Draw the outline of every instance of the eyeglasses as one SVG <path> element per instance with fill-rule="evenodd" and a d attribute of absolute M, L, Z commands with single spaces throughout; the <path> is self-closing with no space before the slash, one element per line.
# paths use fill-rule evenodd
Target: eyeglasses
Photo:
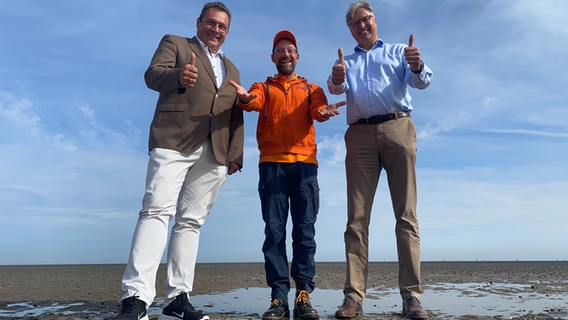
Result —
<path fill-rule="evenodd" d="M 359 26 L 361 23 L 368 24 L 373 17 L 374 19 L 374 16 L 373 15 L 369 15 L 367 16 L 366 16 L 357 20 L 350 22 L 349 25 L 351 27 Z"/>
<path fill-rule="evenodd" d="M 298 51 L 296 48 L 292 47 L 282 48 L 284 47 L 277 47 L 279 48 L 274 48 L 274 53 L 277 54 L 282 55 L 286 53 L 290 55 L 292 55 L 298 53 Z"/>
<path fill-rule="evenodd" d="M 228 29 L 228 26 L 223 23 L 219 23 L 216 21 L 212 19 L 207 19 L 204 21 L 206 25 L 212 29 L 218 28 L 219 32 L 225 34 L 223 33 L 227 33 Z"/>

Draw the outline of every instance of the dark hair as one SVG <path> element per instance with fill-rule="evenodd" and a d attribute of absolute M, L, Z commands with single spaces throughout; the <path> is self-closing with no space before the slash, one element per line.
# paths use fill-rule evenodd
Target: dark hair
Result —
<path fill-rule="evenodd" d="M 205 17 L 207 10 L 213 8 L 217 10 L 225 12 L 228 16 L 229 20 L 229 25 L 231 21 L 231 14 L 228 8 L 221 2 L 209 2 L 204 5 L 200 14 L 199 19 L 200 20 L 201 20 Z"/>

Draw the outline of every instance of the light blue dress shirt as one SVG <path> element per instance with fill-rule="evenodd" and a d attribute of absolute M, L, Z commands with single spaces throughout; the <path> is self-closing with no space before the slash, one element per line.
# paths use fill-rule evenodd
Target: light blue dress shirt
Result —
<path fill-rule="evenodd" d="M 329 92 L 333 94 L 338 94 L 346 93 L 346 119 L 348 124 L 352 124 L 359 119 L 363 119 L 378 115 L 400 112 L 412 112 L 411 97 L 407 87 L 423 89 L 429 86 L 432 78 L 432 71 L 424 63 L 424 69 L 418 74 L 413 73 L 404 56 L 404 49 L 407 44 L 397 43 L 385 43 L 381 39 L 368 51 L 356 46 L 353 53 L 344 57 L 346 68 L 346 81 L 338 85 L 333 84 L 330 74 L 327 81 Z"/>

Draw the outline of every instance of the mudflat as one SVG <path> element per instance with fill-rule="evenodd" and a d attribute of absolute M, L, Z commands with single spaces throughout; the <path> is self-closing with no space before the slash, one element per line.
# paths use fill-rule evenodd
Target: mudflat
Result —
<path fill-rule="evenodd" d="M 423 295 L 422 302 L 431 319 L 538 319 L 568 319 L 568 261 L 544 261 L 524 262 L 422 262 Z M 120 283 L 126 265 L 118 264 L 88 265 L 34 265 L 0 266 L 0 319 L 113 319 L 120 307 L 121 292 Z M 196 308 L 206 311 L 212 319 L 259 319 L 270 303 L 270 291 L 265 284 L 263 263 L 199 263 L 196 268 L 195 282 L 191 300 Z M 375 262 L 370 264 L 368 280 L 368 296 L 365 302 L 363 319 L 401 319 L 397 280 L 398 266 L 393 262 Z M 337 262 L 318 262 L 316 274 L 316 289 L 313 293 L 312 303 L 323 319 L 331 319 L 343 297 L 342 290 L 345 277 L 345 264 Z M 156 320 L 161 308 L 160 298 L 164 296 L 165 266 L 161 265 L 157 275 L 156 300 L 149 313 L 151 318 Z M 201 305 L 197 303 L 202 295 L 207 297 Z"/>

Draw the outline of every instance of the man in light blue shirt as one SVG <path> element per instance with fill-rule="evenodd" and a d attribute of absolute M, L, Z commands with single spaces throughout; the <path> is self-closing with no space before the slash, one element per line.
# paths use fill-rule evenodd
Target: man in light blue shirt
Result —
<path fill-rule="evenodd" d="M 346 251 L 347 269 L 343 304 L 335 313 L 335 318 L 351 318 L 363 316 L 362 306 L 367 286 L 369 225 L 373 202 L 382 168 L 386 171 L 396 223 L 396 232 L 399 272 L 398 276 L 403 316 L 410 319 L 428 319 L 428 314 L 421 305 L 420 258 L 420 243 L 419 228 L 416 210 L 417 197 L 416 178 L 416 132 L 411 116 L 412 108 L 409 88 L 424 89 L 429 86 L 433 72 L 423 63 L 419 48 L 414 47 L 414 35 L 410 35 L 408 45 L 385 43 L 378 36 L 376 19 L 371 5 L 365 0 L 359 0 L 349 6 L 346 16 L 346 22 L 353 37 L 358 44 L 353 53 L 344 57 L 342 49 L 338 50 L 338 58 L 326 83 L 331 94 L 346 94 L 347 105 L 346 110 L 348 128 L 345 134 L 346 154 L 345 160 L 347 183 L 348 219 L 344 238 Z"/>

